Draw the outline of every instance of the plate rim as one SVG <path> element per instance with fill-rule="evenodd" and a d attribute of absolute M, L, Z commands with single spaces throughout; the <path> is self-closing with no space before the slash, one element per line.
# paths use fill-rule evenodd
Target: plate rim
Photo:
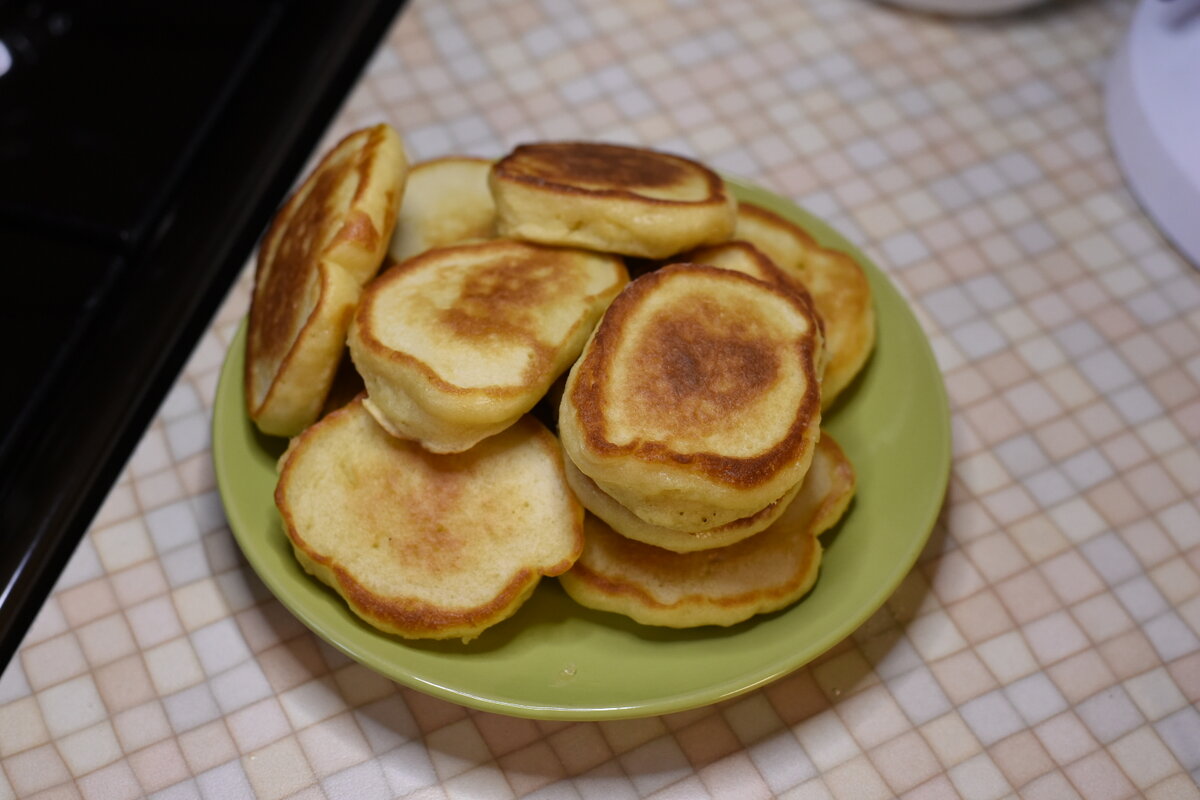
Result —
<path fill-rule="evenodd" d="M 219 493 L 229 527 L 247 563 L 273 596 L 311 632 L 354 661 L 399 684 L 447 701 L 481 711 L 544 720 L 594 721 L 646 717 L 706 706 L 751 692 L 807 665 L 848 637 L 885 603 L 913 568 L 931 534 L 945 500 L 952 464 L 952 435 L 949 402 L 943 377 L 927 335 L 909 304 L 884 271 L 836 229 L 792 201 L 743 179 L 726 175 L 724 179 L 740 200 L 757 203 L 801 226 L 824 246 L 849 254 L 867 273 L 877 310 L 879 292 L 888 292 L 918 333 L 919 352 L 938 378 L 930 388 L 938 422 L 939 442 L 929 443 L 937 449 L 937 472 L 918 516 L 922 519 L 920 534 L 913 536 L 887 581 L 881 581 L 856 613 L 843 622 L 838 630 L 815 638 L 816 646 L 810 643 L 808 655 L 775 659 L 737 676 L 718 680 L 707 686 L 640 702 L 602 706 L 559 705 L 509 700 L 442 684 L 405 670 L 394 662 L 381 664 L 374 654 L 351 647 L 311 613 L 305 603 L 300 601 L 245 543 L 225 498 L 233 493 L 224 438 L 229 402 L 221 403 L 234 383 L 240 398 L 243 371 L 234 367 L 244 343 L 246 317 L 240 321 L 222 365 L 213 402 L 212 433 L 212 456 Z M 244 415 L 244 403 L 236 402 L 233 407 Z M 330 590 L 330 602 L 344 602 Z M 393 639 L 380 631 L 378 636 Z M 402 647 L 405 641 L 394 639 Z"/>

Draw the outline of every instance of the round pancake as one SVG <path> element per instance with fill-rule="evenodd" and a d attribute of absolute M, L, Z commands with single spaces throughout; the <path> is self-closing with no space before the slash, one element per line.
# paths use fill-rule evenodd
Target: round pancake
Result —
<path fill-rule="evenodd" d="M 727 546 L 760 532 L 777 520 L 800 489 L 799 483 L 780 498 L 757 513 L 708 530 L 691 532 L 675 530 L 647 523 L 601 490 L 595 483 L 578 469 L 569 458 L 564 458 L 564 467 L 568 484 L 585 508 L 622 536 L 675 552 L 690 552 Z"/>
<path fill-rule="evenodd" d="M 325 156 L 277 214 L 259 249 L 246 341 L 245 395 L 248 414 L 265 434 L 293 436 L 318 417 L 342 355 L 351 314 L 362 287 L 381 267 L 403 192 L 407 166 L 403 145 L 391 127 L 381 125 L 351 133 Z"/>
<path fill-rule="evenodd" d="M 823 435 L 801 489 L 779 520 L 760 533 L 726 547 L 686 553 L 671 552 L 620 536 L 590 513 L 585 520 L 585 548 L 575 566 L 558 578 L 568 595 L 586 607 L 625 615 L 642 624 L 684 628 L 706 625 L 730 626 L 758 614 L 782 609 L 803 597 L 816 581 L 822 554 L 818 535 L 835 524 L 845 512 L 855 489 L 854 469 L 840 448 L 828 435 Z"/>
<path fill-rule="evenodd" d="M 393 434 L 418 441 L 432 452 L 460 452 L 509 425 L 535 406 L 558 376 L 574 362 L 598 318 L 628 280 L 619 256 L 498 239 L 487 242 L 435 249 L 395 265 L 369 284 L 356 310 L 348 339 L 351 354 L 368 390 L 367 409 Z"/>
<path fill-rule="evenodd" d="M 821 339 L 812 310 L 794 293 L 735 272 L 707 266 L 680 264 L 663 268 L 635 280 L 613 301 L 568 377 L 559 414 L 559 433 L 568 458 L 606 493 L 649 524 L 680 530 L 708 530 L 759 512 L 801 481 L 820 430 L 820 396 L 817 372 Z"/>
<path fill-rule="evenodd" d="M 750 203 L 743 203 L 738 206 L 735 238 L 748 240 L 785 271 L 795 276 L 808 290 L 823 321 L 829 358 L 822 381 L 823 407 L 828 408 L 864 366 L 875 343 L 875 322 L 869 282 L 864 272 L 852 257 L 844 253 L 822 247 L 800 227 L 766 209 Z"/>
<path fill-rule="evenodd" d="M 404 196 L 389 247 L 389 256 L 397 262 L 431 249 L 472 241 L 495 238 L 495 207 L 488 184 L 492 160 L 462 156 L 450 156 L 416 164 L 410 169 Z"/>
<path fill-rule="evenodd" d="M 736 202 L 719 177 L 705 166 L 685 158 L 642 148 L 586 142 L 550 142 L 519 146 L 494 165 L 489 181 L 496 208 L 499 235 L 556 245 L 565 245 L 632 256 L 662 258 L 699 245 L 726 241 L 734 230 Z"/>
<path fill-rule="evenodd" d="M 750 242 L 739 240 L 733 240 L 723 243 L 701 247 L 679 256 L 681 261 L 708 265 L 736 271 L 795 292 L 812 309 L 822 336 L 822 355 L 819 372 L 823 373 L 827 359 L 827 354 L 824 347 L 824 323 L 808 290 L 796 277 L 782 270 L 765 254 Z"/>
<path fill-rule="evenodd" d="M 356 400 L 312 426 L 294 440 L 282 459 L 275 500 L 297 559 L 307 571 L 337 591 L 357 615 L 378 629 L 407 638 L 470 639 L 514 613 L 533 591 L 542 575 L 558 575 L 572 565 L 582 549 L 582 509 L 565 484 L 560 450 L 551 432 L 529 416 L 465 454 L 437 455 L 386 433 Z"/>

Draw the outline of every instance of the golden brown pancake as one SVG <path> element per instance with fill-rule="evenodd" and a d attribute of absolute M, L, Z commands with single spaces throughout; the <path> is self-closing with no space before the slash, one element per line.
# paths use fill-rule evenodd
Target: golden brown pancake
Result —
<path fill-rule="evenodd" d="M 736 238 L 750 241 L 786 272 L 795 276 L 808 290 L 823 321 L 829 358 L 823 379 L 823 405 L 826 409 L 863 367 L 874 345 L 875 323 L 869 282 L 863 270 L 852 257 L 844 253 L 822 247 L 800 227 L 764 208 L 743 202 L 739 205 Z"/>
<path fill-rule="evenodd" d="M 622 536 L 674 552 L 690 552 L 728 546 L 764 530 L 779 518 L 800 489 L 799 483 L 777 500 L 755 514 L 707 530 L 691 532 L 671 529 L 647 523 L 601 490 L 595 483 L 578 469 L 569 458 L 564 458 L 564 466 L 569 486 L 585 508 Z"/>
<path fill-rule="evenodd" d="M 525 240 L 659 259 L 700 245 L 727 240 L 734 229 L 736 202 L 717 174 L 693 160 L 642 148 L 585 142 L 551 142 L 520 146 L 494 165 L 490 178 L 499 235 Z"/>
<path fill-rule="evenodd" d="M 611 305 L 569 375 L 559 414 L 559 433 L 568 458 L 603 491 L 648 523 L 677 530 L 706 531 L 758 512 L 800 482 L 807 469 L 819 431 L 820 395 L 817 373 L 821 340 L 813 312 L 795 293 L 731 271 L 699 265 L 672 265 L 641 277 L 629 285 Z"/>
<path fill-rule="evenodd" d="M 293 436 L 318 417 L 344 349 L 347 326 L 362 287 L 380 268 L 403 192 L 407 163 L 402 143 L 391 127 L 380 125 L 350 134 L 328 153 L 277 214 L 259 249 L 247 334 L 245 383 L 248 414 L 265 434 Z"/>
<path fill-rule="evenodd" d="M 623 614 L 642 624 L 683 628 L 707 625 L 730 626 L 756 615 L 782 609 L 804 596 L 816 582 L 822 551 L 817 536 L 842 518 L 856 486 L 853 468 L 839 446 L 826 434 L 821 439 L 801 489 L 779 520 L 762 532 L 726 547 L 678 554 L 621 536 L 589 513 L 585 521 L 585 549 L 574 567 L 558 578 L 570 597 L 586 607 Z"/>
<path fill-rule="evenodd" d="M 389 248 L 389 255 L 396 261 L 401 261 L 430 249 L 495 237 L 495 209 L 488 183 L 492 160 L 462 156 L 450 156 L 420 163 L 413 166 L 409 173 L 404 197 Z"/>
<path fill-rule="evenodd" d="M 698 248 L 680 256 L 680 261 L 710 265 L 739 272 L 769 283 L 786 288 L 799 294 L 802 300 L 813 309 L 822 335 L 822 344 L 824 337 L 824 323 L 808 290 L 797 277 L 784 271 L 765 254 L 751 243 L 743 240 L 732 240 L 727 242 Z M 823 356 L 822 371 L 825 360 Z"/>
<path fill-rule="evenodd" d="M 433 452 L 460 452 L 503 429 L 534 407 L 555 380 L 575 360 L 597 319 L 628 280 L 623 264 L 618 256 L 499 239 L 481 243 L 435 249 L 402 262 L 378 277 L 364 293 L 353 319 L 349 339 L 351 355 L 368 388 L 367 407 L 392 434 L 416 440 Z"/>
<path fill-rule="evenodd" d="M 434 455 L 411 442 L 393 437 L 380 428 L 357 400 L 312 426 L 294 440 L 283 458 L 275 499 L 295 555 L 305 570 L 336 590 L 359 617 L 383 631 L 405 637 L 468 640 L 514 613 L 533 591 L 542 575 L 557 575 L 570 567 L 582 550 L 582 509 L 565 485 L 559 446 L 551 433 L 529 416 L 465 454 Z"/>
<path fill-rule="evenodd" d="M 807 291 L 802 284 L 791 275 L 785 272 L 760 250 L 749 242 L 738 240 L 732 240 L 718 244 L 701 247 L 680 255 L 679 261 L 709 265 L 740 272 L 755 278 L 796 291 L 811 302 Z"/>
<path fill-rule="evenodd" d="M 792 274 L 787 273 L 779 267 L 765 254 L 750 242 L 736 239 L 713 245 L 706 245 L 680 254 L 672 261 L 642 259 L 628 259 L 626 265 L 632 277 L 637 277 L 672 263 L 697 263 L 732 270 L 796 292 L 802 300 L 815 310 L 813 299 L 802 283 Z M 823 374 L 827 354 L 822 345 L 822 358 L 819 371 Z M 816 318 L 824 341 L 824 324 L 818 312 Z"/>

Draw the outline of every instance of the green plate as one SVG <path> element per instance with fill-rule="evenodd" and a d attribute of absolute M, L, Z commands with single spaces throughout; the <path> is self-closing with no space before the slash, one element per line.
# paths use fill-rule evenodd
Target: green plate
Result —
<path fill-rule="evenodd" d="M 675 712 L 720 701 L 759 687 L 804 665 L 849 635 L 883 604 L 916 561 L 940 510 L 949 474 L 950 440 L 948 405 L 940 373 L 926 339 L 906 303 L 883 274 L 839 234 L 785 200 L 756 187 L 730 181 L 739 198 L 760 204 L 800 224 L 824 245 L 851 253 L 867 271 L 874 294 L 878 326 L 877 347 L 865 370 L 827 416 L 826 427 L 838 440 L 858 471 L 858 495 L 840 525 L 822 538 L 827 547 L 819 580 L 811 593 L 793 607 L 728 628 L 711 627 L 681 631 L 641 626 L 618 615 L 588 610 L 573 604 L 554 579 L 546 579 L 515 616 L 489 630 L 473 642 L 413 642 L 383 634 L 360 621 L 335 593 L 304 573 L 295 560 L 273 504 L 275 464 L 285 442 L 260 435 L 243 412 L 243 325 L 226 358 L 216 397 L 213 425 L 214 466 L 230 526 L 249 563 L 277 598 L 309 628 L 355 660 L 404 685 L 473 708 L 512 715 L 548 719 L 614 719 Z"/>

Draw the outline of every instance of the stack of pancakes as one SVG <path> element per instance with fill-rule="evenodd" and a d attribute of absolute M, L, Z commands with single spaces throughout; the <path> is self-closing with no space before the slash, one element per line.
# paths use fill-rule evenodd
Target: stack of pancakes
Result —
<path fill-rule="evenodd" d="M 869 289 L 855 261 L 817 246 L 803 230 L 765 210 L 736 202 L 719 177 L 696 161 L 645 149 L 581 142 L 524 144 L 497 162 L 454 156 L 408 167 L 398 136 L 381 125 L 346 138 L 320 165 L 280 212 L 260 252 L 247 338 L 246 407 L 263 432 L 294 437 L 281 462 L 276 501 L 297 557 L 306 570 L 335 589 L 362 620 L 402 637 L 470 639 L 514 613 L 544 575 L 555 575 L 578 603 L 660 626 L 728 625 L 788 605 L 811 588 L 821 560 L 817 535 L 843 515 L 855 488 L 851 462 L 820 427 L 823 412 L 865 363 L 875 336 Z M 333 381 L 338 374 L 358 384 L 346 395 Z"/>
<path fill-rule="evenodd" d="M 853 491 L 853 473 L 837 445 L 820 435 L 822 335 L 813 305 L 801 293 L 731 270 L 689 263 L 665 266 L 640 278 L 613 302 L 569 376 L 560 407 L 559 428 L 571 486 L 592 515 L 581 560 L 561 580 L 568 593 L 584 606 L 623 613 L 642 623 L 684 627 L 708 624 L 729 625 L 794 602 L 811 587 L 821 558 L 816 535 L 839 517 Z"/>

